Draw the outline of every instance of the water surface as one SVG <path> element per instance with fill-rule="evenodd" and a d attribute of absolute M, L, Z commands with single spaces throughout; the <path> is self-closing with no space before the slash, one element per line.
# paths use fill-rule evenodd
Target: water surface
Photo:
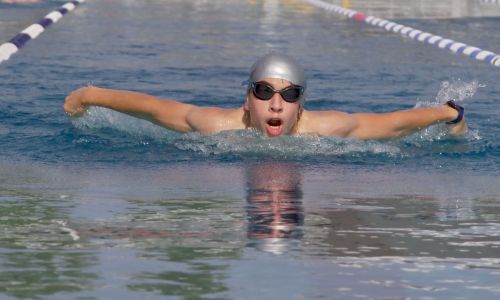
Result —
<path fill-rule="evenodd" d="M 101 299 L 105 298 L 240 299 L 318 299 L 491 299 L 499 296 L 500 158 L 498 114 L 498 68 L 331 15 L 294 1 L 255 1 L 228 3 L 221 1 L 127 1 L 103 0 L 86 2 L 0 66 L 0 299 Z M 211 136 L 175 133 L 106 109 L 92 108 L 86 116 L 72 121 L 62 111 L 63 98 L 73 89 L 89 84 L 140 91 L 195 104 L 237 107 L 243 103 L 245 92 L 241 85 L 253 60 L 270 51 L 285 51 L 304 63 L 310 81 L 306 109 L 381 112 L 442 103 L 453 96 L 464 104 L 471 130 L 463 139 L 449 139 L 445 125 L 435 126 L 402 139 L 390 141 L 365 141 L 314 136 L 265 138 L 253 131 L 230 131 Z M 498 52 L 498 17 L 447 19 L 398 19 L 400 23 Z M 63 2 L 44 1 L 29 5 L 0 5 L 0 39 L 7 40 Z"/>

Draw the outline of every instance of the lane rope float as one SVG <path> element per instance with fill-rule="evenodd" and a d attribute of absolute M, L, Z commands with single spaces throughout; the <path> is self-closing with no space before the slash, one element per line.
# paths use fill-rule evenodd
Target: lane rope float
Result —
<path fill-rule="evenodd" d="M 52 11 L 39 21 L 29 26 L 22 31 L 10 40 L 10 41 L 0 45 L 0 64 L 5 61 L 7 61 L 10 57 L 21 49 L 28 41 L 37 37 L 43 32 L 51 25 L 57 22 L 67 13 L 75 9 L 81 3 L 85 2 L 85 0 L 74 0 L 66 3 L 56 10 Z"/>
<path fill-rule="evenodd" d="M 480 3 L 483 4 L 493 4 L 500 5 L 500 0 L 480 0 Z"/>
<path fill-rule="evenodd" d="M 346 8 L 335 5 L 319 0 L 302 0 L 312 5 L 347 17 L 359 22 L 364 22 L 370 25 L 383 28 L 387 31 L 398 33 L 417 41 L 433 45 L 443 49 L 447 49 L 455 53 L 459 53 L 478 60 L 487 62 L 495 66 L 500 67 L 500 55 L 490 51 L 485 50 L 459 42 L 426 32 L 383 19 L 368 15 Z"/>

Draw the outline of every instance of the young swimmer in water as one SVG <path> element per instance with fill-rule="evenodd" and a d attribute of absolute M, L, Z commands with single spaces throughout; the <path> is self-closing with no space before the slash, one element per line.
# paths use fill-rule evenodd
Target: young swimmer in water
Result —
<path fill-rule="evenodd" d="M 73 91 L 65 100 L 64 109 L 70 116 L 80 116 L 88 106 L 101 106 L 147 120 L 164 127 L 181 132 L 197 131 L 204 134 L 213 134 L 221 131 L 251 128 L 259 129 L 265 136 L 272 137 L 284 135 L 315 134 L 326 136 L 353 137 L 360 139 L 386 139 L 404 136 L 434 124 L 444 122 L 450 125 L 450 134 L 454 136 L 463 135 L 467 130 L 467 125 L 463 116 L 464 109 L 452 101 L 438 107 L 425 107 L 386 113 L 356 113 L 352 114 L 336 111 L 309 111 L 304 109 L 306 82 L 303 68 L 292 58 L 283 54 L 272 53 L 264 56 L 255 62 L 250 71 L 247 89 L 247 97 L 242 107 L 231 109 L 212 107 L 201 107 L 172 100 L 162 99 L 149 95 L 130 91 L 106 89 L 90 86 Z"/>

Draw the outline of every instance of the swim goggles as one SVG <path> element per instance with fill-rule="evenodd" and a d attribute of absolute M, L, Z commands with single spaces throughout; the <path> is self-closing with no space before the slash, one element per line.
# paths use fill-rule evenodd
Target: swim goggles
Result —
<path fill-rule="evenodd" d="M 291 85 L 283 89 L 279 90 L 274 89 L 271 85 L 261 82 L 252 82 L 250 86 L 255 97 L 261 100 L 268 100 L 272 98 L 275 93 L 279 93 L 283 99 L 287 102 L 292 103 L 299 101 L 304 93 L 304 87 L 296 85 Z"/>

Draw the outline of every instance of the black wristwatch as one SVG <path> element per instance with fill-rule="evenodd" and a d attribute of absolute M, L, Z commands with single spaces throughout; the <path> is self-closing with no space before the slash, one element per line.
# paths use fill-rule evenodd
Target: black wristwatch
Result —
<path fill-rule="evenodd" d="M 458 114 L 457 118 L 451 121 L 445 123 L 448 124 L 455 124 L 460 122 L 461 121 L 462 121 L 464 114 L 464 107 L 463 107 L 459 105 L 453 100 L 450 100 L 446 102 L 446 105 L 456 110 L 457 110 Z"/>

